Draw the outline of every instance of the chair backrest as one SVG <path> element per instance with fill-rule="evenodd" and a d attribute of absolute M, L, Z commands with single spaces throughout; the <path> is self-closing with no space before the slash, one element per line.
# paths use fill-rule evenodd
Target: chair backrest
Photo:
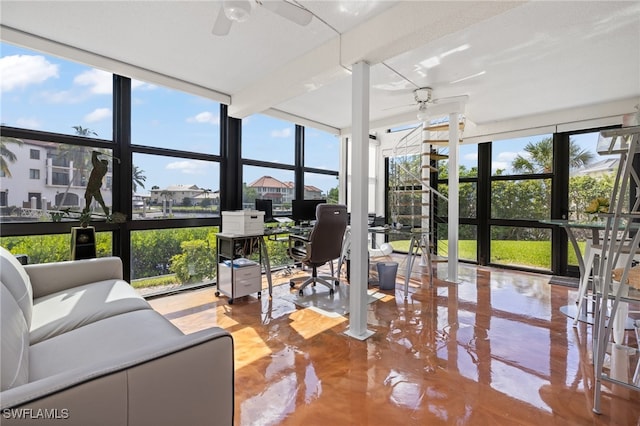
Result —
<path fill-rule="evenodd" d="M 343 237 L 348 223 L 347 210 L 345 205 L 328 204 L 324 203 L 318 205 L 316 209 L 316 222 L 309 236 L 309 240 L 311 243 L 311 252 L 308 264 L 321 264 L 340 257 L 342 248 Z"/>

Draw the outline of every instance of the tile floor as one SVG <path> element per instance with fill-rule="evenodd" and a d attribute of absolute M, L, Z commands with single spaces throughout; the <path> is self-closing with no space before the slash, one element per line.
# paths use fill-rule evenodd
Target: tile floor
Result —
<path fill-rule="evenodd" d="M 342 316 L 328 316 L 311 309 L 298 307 L 290 300 L 293 293 L 283 276 L 285 284 L 274 287 L 274 296 L 238 298 L 230 306 L 224 297 L 215 298 L 215 289 L 204 289 L 151 300 L 152 305 L 187 334 L 216 324 L 232 333 L 235 341 L 235 425 L 635 425 L 640 425 L 640 393 L 610 385 L 604 387 L 601 416 L 592 412 L 594 379 L 590 348 L 591 326 L 581 323 L 575 328 L 559 308 L 575 302 L 576 291 L 568 287 L 548 284 L 549 276 L 473 266 L 460 265 L 460 283 L 453 284 L 437 279 L 431 287 L 425 274 L 414 274 L 408 297 L 405 301 L 400 275 L 395 291 L 384 291 L 384 298 L 368 305 L 367 322 L 374 335 L 363 342 L 344 335 L 349 319 Z M 626 339 L 630 345 L 637 346 L 635 335 L 627 331 Z M 327 291 L 318 285 L 316 292 Z"/>

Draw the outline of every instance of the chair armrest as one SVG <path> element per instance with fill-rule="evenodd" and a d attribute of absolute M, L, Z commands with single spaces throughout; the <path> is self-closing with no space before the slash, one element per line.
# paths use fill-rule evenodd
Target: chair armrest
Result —
<path fill-rule="evenodd" d="M 295 260 L 304 262 L 310 259 L 311 251 L 311 243 L 307 237 L 299 235 L 289 235 L 288 254 L 291 258 Z M 304 246 L 303 250 L 299 249 L 300 245 Z"/>
<path fill-rule="evenodd" d="M 66 409 L 72 424 L 90 424 L 97 418 L 102 418 L 112 425 L 177 424 L 188 425 L 199 425 L 211 420 L 211 412 L 221 424 L 233 425 L 233 389 L 234 385 L 233 338 L 226 330 L 215 327 L 192 334 L 173 337 L 153 345 L 149 345 L 102 363 L 89 364 L 33 382 L 3 391 L 0 395 L 0 409 L 31 408 Z"/>
<path fill-rule="evenodd" d="M 123 279 L 123 268 L 121 258 L 115 257 L 110 257 L 70 261 L 25 265 L 25 270 L 29 276 L 33 290 L 33 297 L 36 298 L 67 289 L 90 283 L 112 279 Z"/>

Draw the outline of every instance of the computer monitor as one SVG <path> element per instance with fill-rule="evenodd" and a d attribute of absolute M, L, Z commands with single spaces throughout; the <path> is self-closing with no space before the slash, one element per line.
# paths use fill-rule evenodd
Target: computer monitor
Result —
<path fill-rule="evenodd" d="M 272 199 L 255 199 L 255 208 L 256 210 L 265 212 L 264 222 L 274 222 L 273 214 Z"/>
<path fill-rule="evenodd" d="M 326 203 L 326 199 L 306 199 L 304 200 L 292 200 L 292 219 L 298 222 L 307 222 L 312 221 L 316 219 L 316 208 L 318 204 Z"/>

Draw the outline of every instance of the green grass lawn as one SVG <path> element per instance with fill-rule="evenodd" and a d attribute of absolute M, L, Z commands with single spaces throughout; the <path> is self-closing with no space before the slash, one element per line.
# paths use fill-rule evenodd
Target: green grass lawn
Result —
<path fill-rule="evenodd" d="M 551 241 L 509 241 L 501 240 L 491 242 L 491 262 L 498 264 L 523 266 L 532 268 L 549 270 L 551 267 Z M 459 258 L 467 260 L 476 260 L 477 244 L 476 240 L 459 240 Z M 409 240 L 395 241 L 391 243 L 395 250 L 406 252 L 409 248 Z M 577 260 L 576 255 L 572 247 L 569 247 L 568 256 L 569 265 L 577 265 Z M 439 246 L 444 249 L 437 254 L 445 256 L 446 254 L 447 241 L 440 241 Z M 582 252 L 584 251 L 585 242 L 578 243 Z"/>

